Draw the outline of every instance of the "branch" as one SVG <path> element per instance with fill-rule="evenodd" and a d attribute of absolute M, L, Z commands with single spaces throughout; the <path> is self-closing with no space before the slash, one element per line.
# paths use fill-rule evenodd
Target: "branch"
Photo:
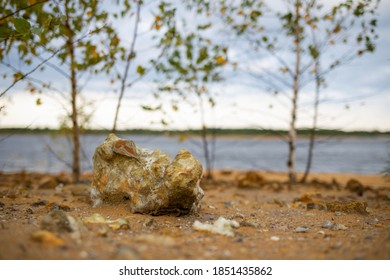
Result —
<path fill-rule="evenodd" d="M 126 63 L 123 77 L 122 77 L 120 94 L 119 95 L 118 102 L 116 108 L 112 132 L 115 132 L 116 130 L 117 121 L 121 104 L 122 99 L 124 94 L 128 72 L 133 58 L 134 54 L 135 45 L 138 33 L 138 29 L 140 18 L 141 4 L 142 4 L 141 0 L 137 1 L 136 13 L 135 24 L 133 34 L 133 36 L 130 48 L 126 61 Z"/>
<path fill-rule="evenodd" d="M 21 8 L 12 13 L 7 15 L 0 18 L 0 21 L 2 21 L 7 18 L 12 16 L 23 10 L 25 10 L 29 8 L 31 8 L 37 5 L 42 4 L 49 1 L 50 0 L 45 0 L 43 1 L 39 1 L 35 3 Z"/>
<path fill-rule="evenodd" d="M 72 169 L 72 165 L 59 156 L 51 147 L 48 143 L 46 146 L 47 146 L 49 152 L 54 155 L 55 158 L 59 161 L 65 164 L 68 168 Z"/>
<path fill-rule="evenodd" d="M 55 56 L 61 51 L 67 48 L 67 46 L 66 45 L 54 52 L 53 53 L 52 55 L 45 59 L 30 71 L 25 74 L 22 75 L 22 77 L 16 80 L 7 88 L 2 92 L 0 94 L 0 98 L 4 95 L 20 81 L 24 79 L 31 74 L 41 67 L 41 66 L 45 64 Z M 82 40 L 86 37 L 98 30 L 102 29 L 104 26 L 101 27 L 96 29 L 97 30 L 92 31 L 85 35 L 74 41 L 73 44 L 75 44 Z"/>

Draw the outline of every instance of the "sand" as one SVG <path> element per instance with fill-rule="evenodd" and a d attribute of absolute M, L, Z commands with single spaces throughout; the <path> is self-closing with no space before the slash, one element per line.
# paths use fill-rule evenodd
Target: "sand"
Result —
<path fill-rule="evenodd" d="M 291 185 L 285 183 L 287 176 L 283 173 L 257 172 L 251 177 L 245 172 L 225 170 L 214 172 L 214 180 L 203 180 L 201 185 L 205 192 L 201 210 L 196 214 L 184 216 L 153 216 L 130 213 L 124 205 L 104 205 L 93 208 L 88 191 L 92 174 L 83 174 L 83 184 L 72 185 L 69 174 L 40 174 L 34 173 L 0 174 L 0 259 L 228 259 L 390 259 L 390 184 L 380 175 L 338 174 L 312 174 L 307 184 Z M 196 220 L 202 223 L 212 223 L 221 217 L 239 222 L 239 227 L 233 229 L 234 237 L 194 229 L 193 225 Z M 98 213 L 107 221 L 117 221 L 110 223 L 87 223 L 86 218 Z M 334 201 L 346 206 L 338 211 L 328 209 Z M 353 178 L 362 184 L 346 187 L 347 182 Z M 72 216 L 70 223 L 63 217 Z M 248 177 L 253 179 L 248 185 Z"/>

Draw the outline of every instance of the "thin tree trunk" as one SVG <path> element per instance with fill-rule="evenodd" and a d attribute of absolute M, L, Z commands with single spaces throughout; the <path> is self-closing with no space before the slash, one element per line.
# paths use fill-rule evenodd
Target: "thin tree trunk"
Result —
<path fill-rule="evenodd" d="M 73 33 L 69 23 L 68 0 L 65 5 L 66 15 L 66 24 L 67 42 L 67 46 L 70 57 L 70 68 L 71 76 L 70 80 L 71 84 L 71 106 L 72 110 L 71 114 L 72 126 L 73 155 L 72 168 L 72 174 L 73 182 L 78 182 L 80 178 L 80 163 L 79 156 L 80 152 L 79 131 L 78 119 L 77 102 L 77 86 L 76 67 L 75 54 L 73 42 Z"/>
<path fill-rule="evenodd" d="M 310 172 L 311 167 L 312 163 L 313 153 L 314 148 L 315 140 L 317 125 L 318 116 L 319 98 L 319 80 L 318 73 L 316 73 L 316 86 L 315 95 L 314 110 L 313 123 L 312 128 L 310 134 L 309 143 L 308 154 L 305 171 L 301 181 L 303 183 L 305 182 Z"/>
<path fill-rule="evenodd" d="M 312 163 L 316 132 L 318 119 L 319 99 L 321 82 L 320 75 L 320 65 L 319 56 L 315 58 L 314 72 L 315 76 L 315 92 L 314 109 L 313 122 L 310 134 L 308 151 L 308 155 L 304 174 L 301 180 L 302 183 L 305 183 L 310 172 Z M 315 33 L 313 30 L 312 34 L 314 42 L 314 45 L 317 45 Z"/>
<path fill-rule="evenodd" d="M 201 124 L 202 128 L 201 133 L 202 142 L 203 150 L 206 166 L 206 178 L 208 179 L 212 179 L 212 174 L 211 159 L 209 150 L 208 135 L 208 131 L 205 120 L 205 115 L 204 108 L 203 99 L 200 93 L 198 94 L 199 102 L 199 106 L 201 117 Z"/>
<path fill-rule="evenodd" d="M 124 95 L 124 90 L 125 92 L 127 78 L 132 59 L 134 58 L 134 53 L 135 45 L 138 34 L 138 29 L 140 17 L 140 13 L 142 1 L 137 1 L 137 7 L 135 23 L 132 41 L 128 55 L 126 59 L 125 71 L 121 80 L 121 88 L 116 108 L 112 132 L 115 133 L 117 128 L 118 117 L 121 105 L 122 100 Z"/>
<path fill-rule="evenodd" d="M 297 105 L 299 89 L 300 70 L 301 42 L 301 32 L 299 24 L 300 18 L 300 10 L 299 12 L 300 5 L 300 1 L 297 0 L 295 3 L 295 17 L 296 15 L 295 24 L 295 32 L 296 58 L 294 76 L 293 90 L 292 103 L 291 114 L 291 118 L 288 136 L 288 147 L 289 149 L 287 165 L 288 167 L 288 175 L 290 184 L 296 182 L 295 160 L 296 138 L 296 127 L 297 109 Z"/>

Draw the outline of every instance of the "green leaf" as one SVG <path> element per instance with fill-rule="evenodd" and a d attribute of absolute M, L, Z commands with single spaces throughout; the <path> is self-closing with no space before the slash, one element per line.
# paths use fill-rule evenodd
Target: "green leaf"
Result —
<path fill-rule="evenodd" d="M 318 49 L 314 46 L 310 45 L 309 48 L 310 55 L 311 55 L 313 59 L 317 59 L 319 55 L 319 53 Z"/>
<path fill-rule="evenodd" d="M 36 27 L 34 26 L 32 27 L 31 28 L 31 32 L 36 35 L 42 35 L 44 31 L 44 28 L 40 27 Z"/>
<path fill-rule="evenodd" d="M 143 76 L 145 73 L 146 69 L 140 65 L 139 65 L 136 70 L 137 73 L 141 76 Z"/>
<path fill-rule="evenodd" d="M 28 34 L 30 31 L 31 26 L 29 22 L 26 20 L 22 18 L 14 18 L 13 21 L 14 26 L 17 32 L 21 33 L 22 34 Z"/>

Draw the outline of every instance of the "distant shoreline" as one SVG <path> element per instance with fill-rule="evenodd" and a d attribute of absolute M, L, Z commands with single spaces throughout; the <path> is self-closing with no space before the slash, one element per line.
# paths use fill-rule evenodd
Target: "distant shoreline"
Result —
<path fill-rule="evenodd" d="M 263 130 L 248 128 L 237 129 L 233 128 L 231 129 L 209 129 L 208 134 L 210 137 L 214 135 L 219 138 L 223 137 L 230 138 L 240 138 L 245 137 L 258 138 L 276 138 L 285 137 L 288 135 L 288 131 L 282 130 Z M 116 132 L 116 134 L 143 135 L 177 137 L 183 137 L 183 140 L 188 137 L 198 137 L 202 135 L 202 130 L 159 130 L 137 129 L 132 130 L 120 130 Z M 316 131 L 316 137 L 322 138 L 323 137 L 382 137 L 390 137 L 390 131 L 383 132 L 377 131 L 346 131 L 338 130 L 322 129 Z M 70 130 L 41 128 L 37 129 L 19 128 L 0 128 L 0 135 L 21 134 L 62 134 L 64 135 L 72 133 Z M 92 130 L 90 129 L 81 131 L 80 135 L 106 135 L 111 132 L 108 130 Z M 309 137 L 311 130 L 309 129 L 298 129 L 297 134 L 298 138 L 304 138 Z"/>

